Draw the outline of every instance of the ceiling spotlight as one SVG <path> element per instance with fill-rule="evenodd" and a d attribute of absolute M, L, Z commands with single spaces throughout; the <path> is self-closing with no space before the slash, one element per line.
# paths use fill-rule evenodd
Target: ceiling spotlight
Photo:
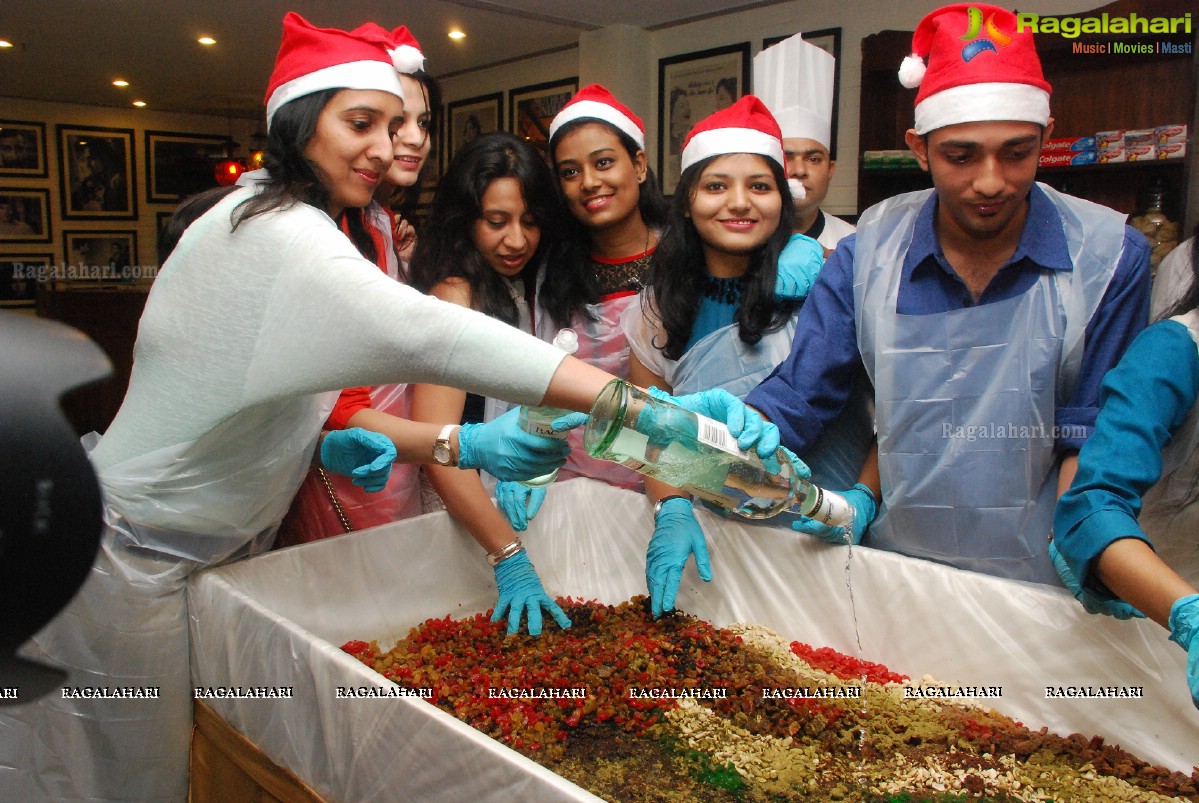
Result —
<path fill-rule="evenodd" d="M 143 108 L 147 105 L 145 101 L 139 100 L 132 101 L 132 105 L 139 108 Z"/>
<path fill-rule="evenodd" d="M 118 87 L 124 88 L 129 86 L 129 82 L 123 79 L 117 79 L 112 81 L 112 85 Z"/>
<path fill-rule="evenodd" d="M 460 30 L 454 29 L 448 33 L 448 37 L 454 40 L 461 40 L 466 38 L 466 34 Z"/>
<path fill-rule="evenodd" d="M 14 47 L 13 43 L 7 40 L 0 39 L 0 48 L 12 48 Z"/>
<path fill-rule="evenodd" d="M 208 36 L 200 36 L 197 41 L 201 44 L 206 46 L 210 46 L 216 44 L 216 40 L 212 37 Z"/>

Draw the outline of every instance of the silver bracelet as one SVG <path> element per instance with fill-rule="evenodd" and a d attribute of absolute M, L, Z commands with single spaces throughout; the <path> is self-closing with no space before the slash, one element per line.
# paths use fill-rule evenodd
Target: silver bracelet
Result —
<path fill-rule="evenodd" d="M 490 553 L 486 557 L 487 561 L 490 566 L 494 567 L 519 553 L 524 551 L 524 547 L 521 540 L 518 536 L 514 541 L 499 549 Z"/>

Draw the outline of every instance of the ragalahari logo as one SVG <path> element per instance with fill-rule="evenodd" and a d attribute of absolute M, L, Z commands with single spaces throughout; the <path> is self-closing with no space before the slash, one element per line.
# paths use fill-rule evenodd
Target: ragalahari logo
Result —
<path fill-rule="evenodd" d="M 998 48 L 1005 47 L 1012 42 L 1013 37 L 1002 31 L 996 26 L 993 13 L 984 20 L 982 10 L 971 5 L 968 9 L 968 30 L 960 39 L 969 42 L 963 47 L 962 56 L 964 61 L 968 63 L 985 51 L 998 52 Z M 982 35 L 985 28 L 986 35 Z"/>

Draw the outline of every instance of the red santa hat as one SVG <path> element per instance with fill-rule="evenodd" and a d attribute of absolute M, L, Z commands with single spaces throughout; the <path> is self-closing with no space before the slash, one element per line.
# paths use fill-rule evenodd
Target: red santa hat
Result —
<path fill-rule="evenodd" d="M 756 96 L 746 95 L 730 106 L 711 114 L 693 127 L 684 142 L 681 159 L 681 172 L 709 157 L 735 153 L 753 153 L 772 159 L 781 166 L 785 166 L 782 136 L 778 123 L 767 107 Z"/>
<path fill-rule="evenodd" d="M 403 98 L 398 71 L 411 71 L 416 63 L 412 53 L 420 54 L 419 47 L 404 27 L 390 33 L 371 22 L 350 32 L 315 27 L 293 11 L 283 19 L 283 38 L 266 93 L 267 119 L 268 129 L 275 113 L 284 104 L 299 97 L 318 91 L 337 88 L 382 90 Z"/>
<path fill-rule="evenodd" d="M 552 140 L 559 129 L 567 124 L 580 119 L 596 119 L 610 124 L 633 139 L 641 150 L 645 148 L 645 131 L 643 121 L 629 109 L 617 100 L 608 89 L 598 84 L 592 84 L 578 91 L 554 118 L 549 129 L 549 139 Z"/>
<path fill-rule="evenodd" d="M 1008 10 L 988 5 L 962 3 L 945 7 L 930 13 L 921 21 L 913 36 L 912 54 L 905 58 L 899 72 L 900 81 L 907 88 L 919 88 L 915 103 L 915 129 L 920 135 L 948 125 L 970 122 L 1012 120 L 1032 122 L 1043 126 L 1048 123 L 1051 87 L 1045 80 L 1031 30 L 1019 31 L 1015 14 Z"/>

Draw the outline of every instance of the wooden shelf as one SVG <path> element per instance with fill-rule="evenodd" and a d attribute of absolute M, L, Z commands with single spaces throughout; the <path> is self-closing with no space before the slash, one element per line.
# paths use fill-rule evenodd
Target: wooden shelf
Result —
<path fill-rule="evenodd" d="M 1035 39 L 1046 77 L 1052 86 L 1051 109 L 1055 123 L 1053 137 L 1087 136 L 1103 130 L 1148 128 L 1171 124 L 1191 124 L 1195 118 L 1196 86 L 1195 54 L 1110 55 L 1073 53 L 1073 40 L 1052 34 L 1038 34 Z M 916 90 L 903 89 L 895 75 L 902 60 L 910 51 L 911 31 L 883 31 L 862 39 L 862 80 L 859 151 L 905 148 L 904 133 L 911 127 Z M 1052 186 L 1127 213 L 1137 210 L 1144 189 L 1159 176 L 1168 189 L 1168 216 L 1181 221 L 1194 154 L 1181 159 L 1040 169 L 1038 178 Z M 910 169 L 858 169 L 858 212 L 894 194 L 932 186 L 924 172 Z M 1118 0 L 1110 5 L 1068 16 L 1117 16 L 1180 17 L 1193 10 L 1193 0 Z M 1144 42 L 1162 40 L 1164 35 L 1102 35 L 1104 41 Z M 1193 151 L 1197 138 L 1192 130 L 1189 150 Z"/>

